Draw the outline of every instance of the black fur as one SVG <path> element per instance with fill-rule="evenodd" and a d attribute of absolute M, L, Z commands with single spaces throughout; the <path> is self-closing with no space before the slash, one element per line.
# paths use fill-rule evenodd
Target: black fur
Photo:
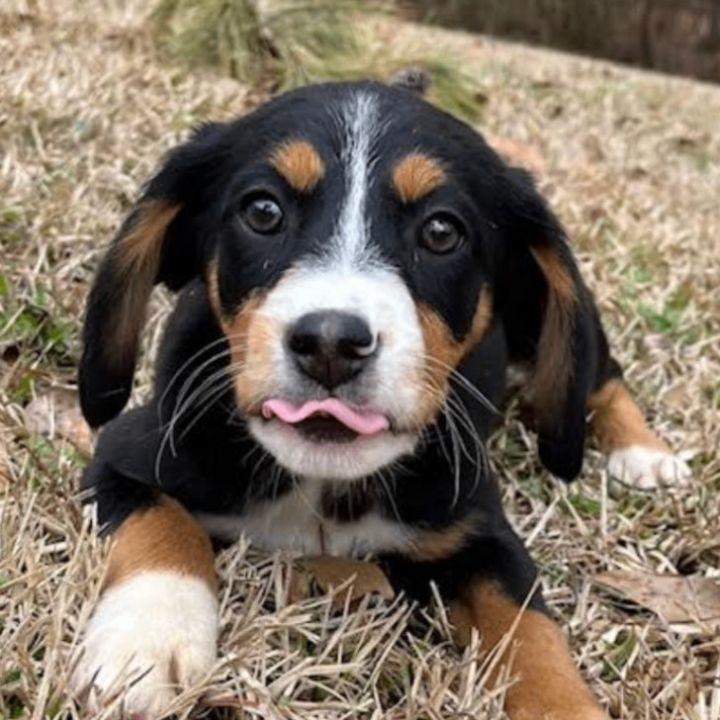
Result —
<path fill-rule="evenodd" d="M 270 289 L 300 256 L 317 251 L 335 221 L 344 183 L 328 161 L 328 175 L 315 192 L 301 196 L 284 185 L 267 165 L 268 148 L 301 132 L 328 160 L 338 155 L 334 107 L 346 95 L 363 88 L 377 96 L 386 130 L 374 151 L 372 235 L 383 258 L 397 267 L 415 299 L 434 309 L 459 341 L 469 332 L 481 288 L 492 290 L 495 312 L 491 329 L 463 362 L 460 373 L 497 406 L 502 400 L 507 363 L 534 365 L 549 288 L 529 249 L 533 246 L 550 247 L 574 283 L 577 303 L 570 336 L 572 367 L 564 406 L 555 413 L 557 420 L 539 427 L 539 453 L 545 466 L 568 481 L 580 471 L 585 434 L 585 408 L 588 394 L 620 371 L 611 358 L 591 295 L 582 282 L 562 228 L 524 172 L 507 166 L 473 130 L 407 91 L 375 85 L 338 84 L 310 87 L 281 96 L 247 117 L 231 123 L 208 125 L 172 153 L 141 198 L 177 202 L 182 208 L 166 231 L 156 282 L 181 291 L 163 341 L 153 397 L 142 407 L 118 416 L 130 394 L 135 361 L 111 373 L 102 356 L 103 333 L 113 320 L 120 284 L 112 248 L 102 263 L 88 305 L 80 379 L 83 409 L 92 426 L 107 424 L 83 483 L 94 491 L 102 523 L 114 529 L 134 510 L 167 493 L 193 511 L 238 514 L 254 500 L 283 496 L 292 480 L 268 458 L 263 460 L 236 409 L 231 390 L 169 427 L 186 382 L 198 387 L 227 361 L 220 358 L 203 367 L 213 350 L 227 345 L 209 301 L 205 278 L 211 256 L 218 258 L 220 302 L 227 313 L 238 307 L 253 289 Z M 497 578 L 519 603 L 530 592 L 536 575 L 531 560 L 504 518 L 497 488 L 481 455 L 462 458 L 457 488 L 443 446 L 448 432 L 442 421 L 413 456 L 405 459 L 390 488 L 372 480 L 325 493 L 321 511 L 340 522 L 350 522 L 372 510 L 415 529 L 440 530 L 470 515 L 477 518 L 471 542 L 451 559 L 423 564 L 390 553 L 382 558 L 392 580 L 414 595 L 423 596 L 433 578 L 449 597 L 474 576 Z M 449 182 L 421 202 L 405 207 L 390 196 L 386 181 L 393 163 L 417 148 L 442 161 Z M 272 189 L 287 207 L 286 230 L 281 238 L 249 243 L 235 222 L 238 195 L 251 187 Z M 415 241 L 418 225 L 431 211 L 449 208 L 463 220 L 470 241 L 454 256 L 430 257 Z M 454 388 L 469 411 L 475 430 L 485 438 L 496 418 L 459 384 Z M 132 215 L 117 237 L 122 238 L 135 221 Z M 475 447 L 467 429 L 460 428 L 470 449 Z M 539 593 L 531 604 L 543 608 Z"/>

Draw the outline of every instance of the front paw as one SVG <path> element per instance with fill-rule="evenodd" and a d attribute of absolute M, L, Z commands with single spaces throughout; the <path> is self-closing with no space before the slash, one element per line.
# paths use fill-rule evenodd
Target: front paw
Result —
<path fill-rule="evenodd" d="M 77 694 L 94 712 L 120 696 L 118 703 L 122 715 L 139 715 L 145 720 L 165 717 L 177 693 L 201 680 L 213 666 L 216 656 L 218 621 L 217 599 L 206 583 L 198 578 L 171 571 L 148 571 L 131 577 L 108 589 L 102 597 L 87 627 L 73 676 L 73 686 Z"/>
<path fill-rule="evenodd" d="M 689 485 L 691 478 L 691 470 L 685 461 L 678 456 L 669 451 L 645 447 L 638 445 L 633 445 L 628 447 L 617 449 L 611 452 L 608 459 L 608 471 L 611 476 L 621 482 L 638 489 L 649 490 L 659 487 L 683 487 Z"/>

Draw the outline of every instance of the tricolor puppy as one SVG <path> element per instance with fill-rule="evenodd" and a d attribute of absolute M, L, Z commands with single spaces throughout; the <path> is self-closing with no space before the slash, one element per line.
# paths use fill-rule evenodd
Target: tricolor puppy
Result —
<path fill-rule="evenodd" d="M 84 482 L 94 493 L 101 522 L 114 533 L 106 585 L 86 635 L 77 681 L 106 692 L 122 673 L 134 680 L 125 699 L 129 711 L 156 716 L 178 688 L 203 676 L 215 659 L 218 612 L 210 537 L 233 541 L 243 533 L 257 546 L 303 554 L 374 555 L 396 588 L 422 600 L 436 582 L 464 639 L 475 626 L 490 650 L 512 626 L 523 603 L 528 603 L 517 624 L 507 708 L 511 718 L 596 719 L 604 716 L 572 663 L 565 640 L 546 612 L 531 558 L 507 522 L 482 446 L 502 398 L 508 365 L 525 367 L 543 464 L 567 481 L 581 471 L 587 414 L 604 448 L 627 478 L 649 484 L 683 477 L 688 470 L 647 427 L 612 361 L 592 297 L 583 283 L 562 229 L 524 171 L 506 165 L 475 131 L 403 89 L 364 83 L 314 86 L 285 94 L 236 122 L 206 125 L 168 156 L 118 233 L 101 265 L 88 304 L 80 379 L 83 410 L 92 426 L 106 425 Z M 147 300 L 158 282 L 180 293 L 162 345 L 153 397 L 145 406 L 120 415 L 130 393 Z"/>

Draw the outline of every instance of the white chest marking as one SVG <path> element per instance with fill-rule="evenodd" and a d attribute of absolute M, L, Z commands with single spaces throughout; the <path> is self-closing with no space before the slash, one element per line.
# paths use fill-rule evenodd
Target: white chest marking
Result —
<path fill-rule="evenodd" d="M 266 551 L 284 550 L 294 555 L 305 555 L 328 554 L 359 557 L 369 553 L 388 551 L 398 551 L 408 547 L 413 534 L 400 524 L 384 518 L 372 511 L 355 522 L 338 522 L 322 517 L 320 510 L 321 482 L 305 482 L 277 500 L 262 502 L 251 506 L 242 515 L 223 515 L 208 513 L 197 513 L 196 517 L 212 536 L 229 541 L 236 541 L 242 534 L 256 546 Z"/>

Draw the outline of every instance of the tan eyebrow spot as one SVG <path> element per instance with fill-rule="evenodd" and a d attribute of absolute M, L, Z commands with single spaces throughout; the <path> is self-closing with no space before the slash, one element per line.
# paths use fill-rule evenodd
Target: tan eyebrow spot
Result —
<path fill-rule="evenodd" d="M 395 167 L 392 174 L 392 181 L 396 194 L 403 203 L 414 202 L 425 196 L 444 183 L 446 179 L 446 175 L 443 169 L 435 159 L 418 152 L 407 155 Z"/>
<path fill-rule="evenodd" d="M 325 168 L 321 157 L 310 142 L 302 140 L 296 140 L 283 143 L 275 149 L 270 159 L 272 165 L 291 187 L 300 192 L 309 192 L 324 175 Z"/>

